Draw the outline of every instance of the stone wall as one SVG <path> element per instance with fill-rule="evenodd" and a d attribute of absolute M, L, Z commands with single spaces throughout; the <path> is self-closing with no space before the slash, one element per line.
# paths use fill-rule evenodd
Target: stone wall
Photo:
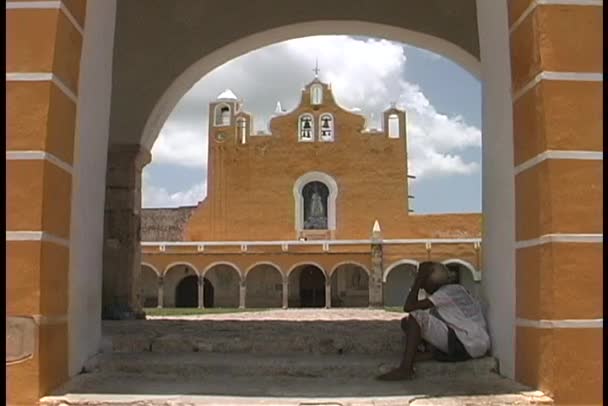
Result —
<path fill-rule="evenodd" d="M 154 208 L 142 210 L 141 227 L 141 241 L 183 241 L 183 230 L 185 225 L 196 206 L 184 206 L 176 208 Z"/>

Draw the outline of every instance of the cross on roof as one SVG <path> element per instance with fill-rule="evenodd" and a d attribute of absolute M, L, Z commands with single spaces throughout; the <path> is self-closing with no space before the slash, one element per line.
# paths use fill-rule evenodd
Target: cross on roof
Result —
<path fill-rule="evenodd" d="M 318 67 L 318 59 L 316 59 L 315 69 L 314 67 L 313 72 L 315 73 L 315 77 L 318 77 L 318 74 L 320 70 Z"/>

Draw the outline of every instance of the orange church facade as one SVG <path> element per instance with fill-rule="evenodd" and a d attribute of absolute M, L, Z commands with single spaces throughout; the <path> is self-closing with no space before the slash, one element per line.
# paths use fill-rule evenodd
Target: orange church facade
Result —
<path fill-rule="evenodd" d="M 194 208 L 173 209 L 189 211 L 186 220 L 172 241 L 157 241 L 154 219 L 143 233 L 143 272 L 140 277 L 141 301 L 144 306 L 227 306 L 254 307 L 329 306 L 333 305 L 364 306 L 399 305 L 411 282 L 418 262 L 431 259 L 446 262 L 472 290 L 480 279 L 480 237 L 481 217 L 480 213 L 460 214 L 420 215 L 411 213 L 407 156 L 406 112 L 392 106 L 383 112 L 383 129 L 367 129 L 365 117 L 337 105 L 329 85 L 315 79 L 303 89 L 299 106 L 286 113 L 278 105 L 267 132 L 253 133 L 253 118 L 230 90 L 225 91 L 209 107 L 208 196 Z M 147 209 L 144 213 L 144 224 L 154 211 Z"/>

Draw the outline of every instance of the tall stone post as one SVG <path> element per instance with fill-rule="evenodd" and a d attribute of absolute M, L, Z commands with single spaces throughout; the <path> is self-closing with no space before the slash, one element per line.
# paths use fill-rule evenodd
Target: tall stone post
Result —
<path fill-rule="evenodd" d="M 383 269 L 382 246 L 382 240 L 380 226 L 376 219 L 372 232 L 371 257 L 371 274 L 369 280 L 369 307 L 384 307 L 383 296 Z"/>
<path fill-rule="evenodd" d="M 145 318 L 145 314 L 140 304 L 138 285 L 141 268 L 141 238 L 140 234 L 141 196 L 141 176 L 143 167 L 150 162 L 151 156 L 149 151 L 137 144 L 110 145 L 107 163 L 104 226 L 102 309 L 102 319 L 122 319 Z"/>
<path fill-rule="evenodd" d="M 245 280 L 240 281 L 239 290 L 239 308 L 241 309 L 245 309 L 246 303 L 245 304 L 246 294 L 246 287 Z"/>
<path fill-rule="evenodd" d="M 204 306 L 204 276 L 202 275 L 198 275 L 198 308 L 203 310 Z"/>
<path fill-rule="evenodd" d="M 157 307 L 159 308 L 163 308 L 164 300 L 164 280 L 163 276 L 159 276 L 158 279 L 158 284 L 157 303 Z"/>
<path fill-rule="evenodd" d="M 327 309 L 331 308 L 331 278 L 332 277 L 328 276 L 325 282 L 325 308 Z"/>
<path fill-rule="evenodd" d="M 285 278 L 282 283 L 282 307 L 283 309 L 287 309 L 288 307 L 288 278 Z"/>

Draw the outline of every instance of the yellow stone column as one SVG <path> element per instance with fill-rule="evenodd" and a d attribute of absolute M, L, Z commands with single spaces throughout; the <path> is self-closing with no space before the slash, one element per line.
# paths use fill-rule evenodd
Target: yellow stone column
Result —
<path fill-rule="evenodd" d="M 509 2 L 509 16 L 513 99 L 515 202 L 516 214 L 516 379 L 546 392 L 560 404 L 602 404 L 602 332 L 603 328 L 602 195 L 603 142 L 602 59 L 602 1 L 548 1 L 514 0 Z"/>
<path fill-rule="evenodd" d="M 6 2 L 7 41 L 6 50 L 7 151 L 6 155 L 7 209 L 6 239 L 7 291 L 6 338 L 7 404 L 37 404 L 39 398 L 68 380 L 68 303 L 72 174 L 81 47 L 85 20 L 86 0 L 67 2 Z"/>

